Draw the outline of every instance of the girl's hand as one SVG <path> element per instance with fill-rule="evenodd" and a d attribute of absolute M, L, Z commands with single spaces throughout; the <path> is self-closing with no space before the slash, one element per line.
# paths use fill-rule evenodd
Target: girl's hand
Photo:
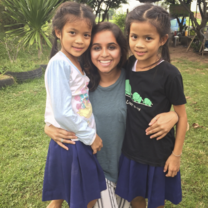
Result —
<path fill-rule="evenodd" d="M 164 171 L 165 173 L 168 169 L 168 174 L 167 172 L 166 177 L 172 177 L 176 176 L 180 168 L 180 157 L 174 156 L 172 153 L 167 160 L 165 165 L 164 167 Z"/>
<path fill-rule="evenodd" d="M 76 133 L 66 131 L 66 130 L 55 127 L 52 125 L 48 126 L 46 124 L 44 130 L 47 135 L 55 141 L 58 145 L 67 150 L 68 150 L 68 147 L 63 144 L 64 143 L 71 144 L 75 144 L 75 142 L 68 139 L 77 139 L 76 135 L 74 134 Z"/>
<path fill-rule="evenodd" d="M 95 154 L 99 151 L 100 151 L 103 146 L 102 140 L 96 133 L 96 137 L 94 141 L 91 146 L 92 150 L 93 150 L 93 154 Z"/>
<path fill-rule="evenodd" d="M 178 115 L 173 111 L 169 111 L 171 112 L 163 113 L 159 114 L 152 119 L 149 124 L 150 128 L 149 126 L 146 130 L 146 135 L 148 135 L 152 134 L 149 139 L 156 138 L 156 140 L 162 139 L 172 128 L 178 121 Z"/>

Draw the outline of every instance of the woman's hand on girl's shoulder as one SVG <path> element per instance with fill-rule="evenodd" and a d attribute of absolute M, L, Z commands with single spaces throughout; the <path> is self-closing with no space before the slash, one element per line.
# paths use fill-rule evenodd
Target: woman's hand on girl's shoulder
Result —
<path fill-rule="evenodd" d="M 152 119 L 149 124 L 150 128 L 149 126 L 146 130 L 146 135 L 151 135 L 150 138 L 151 139 L 156 138 L 156 140 L 159 140 L 166 136 L 168 132 L 169 132 L 178 121 L 178 115 L 173 111 L 169 111 L 171 112 L 163 113 L 159 114 Z"/>
<path fill-rule="evenodd" d="M 75 144 L 75 142 L 70 139 L 77 139 L 76 135 L 74 134 L 76 133 L 66 131 L 66 130 L 55 127 L 52 125 L 48 126 L 46 124 L 44 130 L 47 135 L 55 141 L 58 145 L 67 150 L 68 150 L 68 147 L 63 144 L 64 143 L 71 144 Z"/>

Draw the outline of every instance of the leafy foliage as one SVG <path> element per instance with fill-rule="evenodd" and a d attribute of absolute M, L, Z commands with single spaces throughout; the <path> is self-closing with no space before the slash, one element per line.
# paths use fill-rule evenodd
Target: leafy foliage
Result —
<path fill-rule="evenodd" d="M 199 51 L 201 47 L 202 42 L 198 40 L 197 41 L 192 43 L 191 46 L 197 54 L 198 52 L 199 54 Z"/>
<path fill-rule="evenodd" d="M 47 22 L 51 20 L 53 13 L 54 9 L 56 9 L 59 4 L 58 5 L 59 0 L 23 0 L 2 0 L 2 4 L 7 8 L 6 13 L 12 17 L 17 23 L 8 26 L 12 26 L 16 25 L 21 26 L 18 28 L 9 30 L 8 33 L 12 35 L 13 36 L 18 36 L 20 41 L 23 46 L 30 46 L 34 44 L 35 43 L 37 43 L 39 50 L 40 53 L 42 53 L 42 41 L 44 40 L 47 44 L 47 45 L 51 47 L 51 43 L 48 37 L 48 35 L 46 31 Z"/>
<path fill-rule="evenodd" d="M 126 13 L 117 13 L 119 14 L 114 14 L 113 17 L 114 23 L 118 25 L 123 32 L 124 32 L 125 25 Z"/>
<path fill-rule="evenodd" d="M 5 14 L 5 8 L 2 4 L 2 1 L 0 0 L 0 24 L 1 30 L 2 30 L 6 29 L 3 27 L 6 25 L 17 23 L 15 21 L 11 16 L 12 15 Z"/>
<path fill-rule="evenodd" d="M 78 0 L 79 3 L 83 3 L 89 5 L 95 12 L 97 18 L 98 16 L 99 21 L 100 21 L 100 17 L 102 13 L 102 19 L 101 21 L 103 21 L 105 20 L 110 9 L 117 9 L 119 8 L 121 4 L 126 4 L 128 3 L 127 0 L 96 0 Z"/>
<path fill-rule="evenodd" d="M 0 44 L 2 44 L 5 48 L 10 61 L 12 63 L 17 59 L 18 53 L 19 52 L 21 48 L 21 44 L 17 40 L 18 37 L 17 36 L 13 37 L 11 37 L 7 35 L 3 38 L 3 42 L 2 40 L 0 40 Z"/>
<path fill-rule="evenodd" d="M 206 26 L 208 21 L 207 3 L 207 1 L 203 0 L 197 0 L 197 3 L 202 20 L 199 22 L 197 21 L 197 17 L 195 17 L 194 12 L 191 11 L 190 6 L 190 5 L 193 0 L 165 0 L 164 3 L 164 4 L 168 3 L 173 4 L 179 4 L 183 6 L 189 14 L 190 18 L 193 28 L 197 35 L 198 39 L 203 40 L 203 38 L 200 32 L 200 29 Z"/>

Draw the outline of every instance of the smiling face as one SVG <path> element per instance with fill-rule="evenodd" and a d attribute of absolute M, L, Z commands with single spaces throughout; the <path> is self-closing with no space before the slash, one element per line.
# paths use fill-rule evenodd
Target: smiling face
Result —
<path fill-rule="evenodd" d="M 137 22 L 132 22 L 130 27 L 129 42 L 130 49 L 138 61 L 138 65 L 142 65 L 142 67 L 147 66 L 152 64 L 158 60 L 158 53 L 159 47 L 163 45 L 167 40 L 168 36 L 161 38 L 155 26 L 154 26 L 147 21 L 143 22 L 141 22 L 135 21 Z"/>
<path fill-rule="evenodd" d="M 92 27 L 90 26 L 88 21 L 84 19 L 76 19 L 73 21 L 74 20 L 66 22 L 62 30 L 63 31 L 55 30 L 56 36 L 60 39 L 61 43 L 61 51 L 71 60 L 75 59 L 80 56 L 86 51 L 89 46 L 91 39 L 91 33 Z"/>
<path fill-rule="evenodd" d="M 98 32 L 94 37 L 92 41 L 91 54 L 91 59 L 93 64 L 98 68 L 100 74 L 101 73 L 109 73 L 115 70 L 117 70 L 117 66 L 120 61 L 121 55 L 121 51 L 120 47 L 117 42 L 115 37 L 111 31 L 107 30 L 99 32 Z"/>

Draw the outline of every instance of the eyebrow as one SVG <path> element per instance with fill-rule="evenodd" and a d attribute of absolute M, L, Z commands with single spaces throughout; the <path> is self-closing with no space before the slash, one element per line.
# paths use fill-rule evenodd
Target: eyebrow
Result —
<path fill-rule="evenodd" d="M 117 45 L 117 43 L 113 42 L 111 42 L 106 45 L 109 45 L 113 44 Z M 100 45 L 100 43 L 93 43 L 92 46 L 95 45 Z"/>
<path fill-rule="evenodd" d="M 145 36 L 154 36 L 154 34 L 144 34 L 146 35 L 142 35 Z M 138 37 L 138 34 L 132 32 L 132 33 L 129 34 L 131 35 L 137 35 Z"/>
<path fill-rule="evenodd" d="M 77 29 L 73 28 L 69 28 L 69 30 L 79 31 Z M 90 32 L 86 32 L 88 31 L 84 32 L 85 33 L 92 33 Z"/>

